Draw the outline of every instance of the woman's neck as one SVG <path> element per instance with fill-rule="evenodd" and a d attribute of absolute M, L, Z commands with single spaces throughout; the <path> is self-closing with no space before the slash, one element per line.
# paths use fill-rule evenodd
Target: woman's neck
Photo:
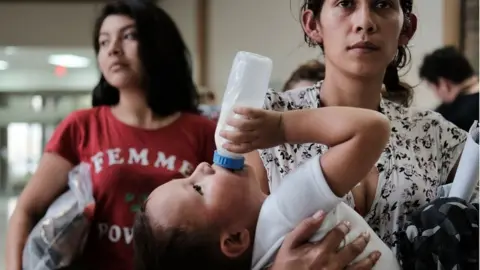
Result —
<path fill-rule="evenodd" d="M 119 103 L 112 108 L 112 113 L 121 121 L 129 125 L 149 129 L 157 129 L 168 125 L 177 119 L 180 115 L 180 113 L 176 113 L 166 117 L 157 117 L 154 113 L 148 106 L 146 98 L 140 89 L 133 91 L 120 91 L 120 96 Z"/>
<path fill-rule="evenodd" d="M 466 80 L 465 81 L 465 82 L 461 84 L 459 88 L 463 90 L 463 94 L 473 94 L 479 92 L 479 81 L 477 76 L 474 76 Z"/>
<path fill-rule="evenodd" d="M 326 69 L 325 79 L 321 87 L 321 101 L 324 106 L 343 106 L 363 108 L 377 110 L 380 103 L 383 80 L 383 75 L 376 78 L 356 78 L 349 76 L 347 76 L 338 71 L 328 72 L 329 69 Z"/>

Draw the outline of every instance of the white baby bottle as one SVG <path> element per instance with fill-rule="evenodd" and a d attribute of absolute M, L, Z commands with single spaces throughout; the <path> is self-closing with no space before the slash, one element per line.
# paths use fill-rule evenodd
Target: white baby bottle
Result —
<path fill-rule="evenodd" d="M 229 152 L 221 147 L 227 141 L 219 135 L 220 131 L 225 130 L 232 130 L 234 129 L 226 124 L 226 120 L 233 115 L 233 108 L 241 106 L 256 108 L 262 108 L 270 79 L 272 70 L 272 61 L 270 58 L 248 52 L 241 51 L 236 54 L 229 77 L 226 90 L 224 94 L 221 110 L 215 134 L 215 141 L 217 149 L 214 155 L 214 163 L 225 168 L 233 170 L 239 170 L 243 168 L 244 164 L 244 159 L 243 155 Z"/>

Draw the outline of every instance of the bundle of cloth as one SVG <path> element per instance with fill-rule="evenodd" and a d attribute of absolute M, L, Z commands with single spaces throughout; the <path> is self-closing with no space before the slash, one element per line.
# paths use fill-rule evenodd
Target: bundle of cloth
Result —
<path fill-rule="evenodd" d="M 447 270 L 454 270 L 479 269 L 479 239 L 478 222 L 479 218 L 478 209 L 478 204 L 471 204 L 462 199 L 454 197 L 447 197 L 443 198 L 439 198 L 428 204 L 422 207 L 410 215 L 408 220 L 403 230 L 398 233 L 397 238 L 397 255 L 403 269 L 420 270 L 442 269 Z"/>
<path fill-rule="evenodd" d="M 453 183 L 442 187 L 438 193 L 438 198 L 417 210 L 408 216 L 404 227 L 396 235 L 397 256 L 403 269 L 414 270 L 429 270 L 433 269 L 444 270 L 456 270 L 479 269 L 479 211 L 478 197 L 479 165 L 479 127 L 477 121 L 471 128 Z"/>
<path fill-rule="evenodd" d="M 91 223 L 95 209 L 95 201 L 93 197 L 93 193 L 90 169 L 87 164 L 80 164 L 69 173 L 69 190 L 54 201 L 54 202 L 48 209 L 45 215 L 36 225 L 29 235 L 23 251 L 23 270 L 47 270 L 64 269 L 71 266 L 75 260 L 82 252 L 90 230 Z"/>

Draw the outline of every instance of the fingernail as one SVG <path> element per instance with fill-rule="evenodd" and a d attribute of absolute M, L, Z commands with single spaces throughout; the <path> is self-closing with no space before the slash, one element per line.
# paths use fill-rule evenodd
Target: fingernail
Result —
<path fill-rule="evenodd" d="M 376 251 L 373 255 L 373 259 L 376 260 L 378 260 L 380 258 L 381 254 L 379 251 Z"/>
<path fill-rule="evenodd" d="M 324 214 L 324 212 L 325 211 L 321 210 L 317 212 L 313 215 L 313 218 L 318 220 L 322 218 L 323 218 Z"/>
<path fill-rule="evenodd" d="M 345 234 L 349 232 L 350 228 L 350 222 L 346 221 L 343 221 L 341 225 L 339 226 L 343 233 L 345 233 Z"/>
<path fill-rule="evenodd" d="M 362 232 L 361 234 L 365 241 L 368 242 L 370 239 L 370 233 L 368 232 Z"/>

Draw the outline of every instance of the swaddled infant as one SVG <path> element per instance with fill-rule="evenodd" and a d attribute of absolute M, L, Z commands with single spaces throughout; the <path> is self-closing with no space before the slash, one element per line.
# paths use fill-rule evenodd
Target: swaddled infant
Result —
<path fill-rule="evenodd" d="M 379 113 L 369 110 L 341 107 L 329 107 L 312 110 L 268 113 L 266 119 L 280 115 L 280 132 L 284 132 L 284 140 L 291 143 L 314 142 L 327 144 L 331 147 L 324 155 L 313 158 L 286 176 L 282 185 L 269 196 L 262 192 L 251 168 L 247 165 L 243 170 L 234 172 L 215 165 L 200 163 L 190 177 L 170 181 L 154 190 L 137 217 L 134 228 L 135 257 L 136 269 L 262 269 L 270 265 L 286 234 L 303 220 L 321 209 L 329 213 L 325 222 L 312 240 L 319 240 L 342 219 L 350 221 L 353 228 L 353 234 L 349 234 L 345 242 L 349 243 L 363 231 L 372 239 L 358 259 L 363 258 L 372 251 L 380 250 L 382 255 L 377 265 L 378 269 L 398 269 L 398 263 L 389 249 L 373 232 L 361 217 L 341 202 L 341 198 L 363 179 L 378 159 L 388 139 L 389 133 L 389 122 Z M 249 121 L 254 121 L 255 117 L 248 117 Z M 311 125 L 312 121 L 319 125 Z"/>

